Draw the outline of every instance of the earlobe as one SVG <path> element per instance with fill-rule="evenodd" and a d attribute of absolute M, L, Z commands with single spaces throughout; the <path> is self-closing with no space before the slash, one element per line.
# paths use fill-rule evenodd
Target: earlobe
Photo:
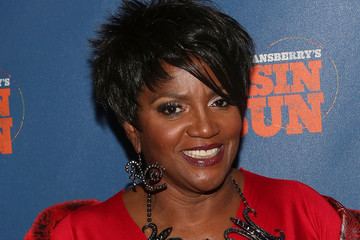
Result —
<path fill-rule="evenodd" d="M 124 122 L 123 125 L 124 130 L 128 138 L 132 144 L 136 152 L 139 153 L 141 152 L 141 145 L 140 141 L 139 132 L 136 127 L 134 127 L 131 123 L 127 122 Z"/>

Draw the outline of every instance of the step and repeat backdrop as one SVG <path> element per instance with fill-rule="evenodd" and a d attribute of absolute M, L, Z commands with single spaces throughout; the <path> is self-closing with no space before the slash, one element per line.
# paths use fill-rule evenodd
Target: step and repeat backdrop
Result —
<path fill-rule="evenodd" d="M 0 239 L 13 240 L 21 239 L 39 211 L 51 205 L 68 200 L 93 198 L 104 200 L 121 189 L 129 182 L 123 167 L 128 157 L 123 137 L 114 121 L 110 127 L 93 104 L 89 67 L 87 61 L 90 54 L 88 39 L 94 36 L 99 24 L 120 5 L 118 0 L 79 0 L 75 1 L 16 0 L 0 2 L 0 235 Z M 267 176 L 300 180 L 313 187 L 323 194 L 332 196 L 351 208 L 360 209 L 360 79 L 360 2 L 356 0 L 269 1 L 261 0 L 218 0 L 214 3 L 239 21 L 250 32 L 256 43 L 255 67 L 252 72 L 253 83 L 246 120 L 242 147 L 239 157 L 239 166 Z"/>

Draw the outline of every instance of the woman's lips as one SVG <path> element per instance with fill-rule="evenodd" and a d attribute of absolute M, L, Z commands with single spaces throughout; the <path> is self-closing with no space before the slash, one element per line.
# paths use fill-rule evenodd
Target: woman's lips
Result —
<path fill-rule="evenodd" d="M 222 144 L 214 144 L 210 145 L 197 147 L 187 150 L 182 151 L 183 158 L 189 163 L 194 166 L 199 167 L 206 167 L 214 165 L 220 162 L 223 158 L 224 152 L 224 148 Z"/>

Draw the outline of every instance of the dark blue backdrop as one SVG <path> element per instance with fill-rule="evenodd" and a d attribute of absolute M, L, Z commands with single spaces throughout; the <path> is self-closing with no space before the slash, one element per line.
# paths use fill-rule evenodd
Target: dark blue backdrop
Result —
<path fill-rule="evenodd" d="M 94 35 L 94 31 L 108 13 L 112 12 L 119 3 L 114 0 L 81 0 L 75 1 L 15 0 L 0 2 L 0 89 L 10 89 L 9 114 L 0 111 L 0 122 L 10 118 L 12 122 L 10 141 L 6 136 L 5 126 L 0 132 L 0 227 L 1 239 L 12 240 L 21 239 L 38 212 L 49 205 L 71 199 L 90 198 L 106 199 L 125 185 L 128 181 L 123 169 L 126 158 L 123 148 L 109 127 L 97 121 L 91 97 L 91 89 L 87 59 L 89 55 L 88 39 Z M 359 131 L 360 107 L 360 83 L 358 79 L 360 66 L 360 2 L 356 0 L 267 1 L 217 0 L 217 4 L 244 25 L 255 39 L 258 55 L 265 54 L 320 49 L 321 55 L 303 59 L 274 61 L 267 55 L 267 63 L 258 63 L 274 69 L 280 64 L 291 69 L 292 63 L 300 63 L 307 68 L 300 71 L 287 71 L 288 85 L 293 85 L 296 74 L 306 73 L 316 81 L 321 82 L 321 86 L 313 88 L 302 79 L 303 91 L 283 93 L 272 92 L 261 97 L 255 95 L 253 102 L 261 99 L 270 106 L 281 110 L 282 124 L 275 125 L 270 107 L 265 110 L 264 119 L 256 120 L 249 111 L 248 117 L 249 127 L 240 156 L 240 165 L 262 174 L 275 177 L 298 179 L 312 186 L 322 193 L 333 196 L 349 207 L 360 209 L 360 165 L 359 161 L 360 148 Z M 321 62 L 320 74 L 317 79 L 309 65 L 311 61 Z M 256 78 L 266 77 L 276 85 L 280 75 L 259 73 Z M 264 137 L 267 131 L 256 130 L 256 126 L 271 126 L 275 131 L 272 136 Z M 300 109 L 288 102 L 295 96 L 304 103 Z M 309 101 L 311 93 L 324 98 L 316 98 L 321 110 L 316 110 L 316 104 Z M 6 108 L 3 95 L 0 99 L 0 110 Z M 270 104 L 274 97 L 284 103 Z M 5 142 L 13 148 L 5 151 Z M 294 130 L 295 123 L 300 125 Z"/>

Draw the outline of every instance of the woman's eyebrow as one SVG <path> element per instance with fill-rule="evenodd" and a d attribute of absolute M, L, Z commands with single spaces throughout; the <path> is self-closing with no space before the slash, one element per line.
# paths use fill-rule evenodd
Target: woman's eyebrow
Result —
<path fill-rule="evenodd" d="M 165 98 L 180 100 L 186 100 L 188 98 L 187 94 L 184 94 L 172 92 L 165 92 L 167 93 L 163 93 L 154 95 L 150 102 L 151 104 L 155 102 L 160 99 Z"/>
<path fill-rule="evenodd" d="M 188 94 L 184 93 L 168 92 L 163 92 L 165 93 L 155 94 L 151 99 L 150 104 L 152 104 L 160 99 L 165 98 L 179 100 L 186 100 L 189 98 Z M 210 98 L 212 98 L 220 95 L 212 90 L 207 93 L 207 96 Z"/>

